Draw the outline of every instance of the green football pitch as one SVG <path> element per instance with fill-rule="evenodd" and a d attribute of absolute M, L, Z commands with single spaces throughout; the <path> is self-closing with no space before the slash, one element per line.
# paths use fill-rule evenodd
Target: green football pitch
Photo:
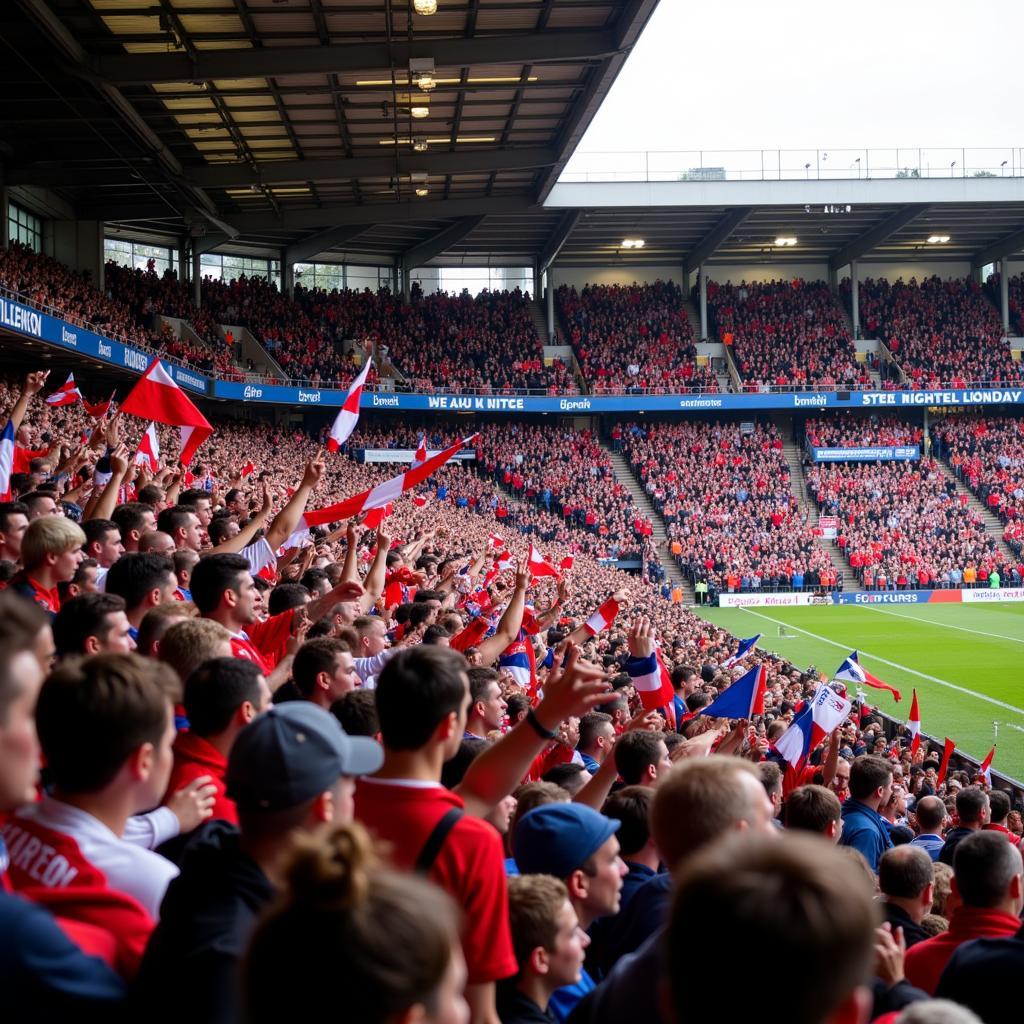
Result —
<path fill-rule="evenodd" d="M 863 668 L 901 691 L 904 699 L 897 704 L 889 693 L 866 687 L 867 701 L 895 719 L 907 719 L 913 689 L 917 689 L 923 732 L 940 741 L 948 735 L 963 752 L 980 759 L 988 753 L 998 728 L 998 746 L 993 768 L 1014 778 L 1024 781 L 1024 603 L 993 605 L 933 604 L 899 606 L 853 605 L 789 608 L 709 609 L 698 612 L 741 638 L 763 633 L 759 645 L 778 653 L 802 669 L 812 664 L 830 676 L 850 651 L 858 649 Z"/>

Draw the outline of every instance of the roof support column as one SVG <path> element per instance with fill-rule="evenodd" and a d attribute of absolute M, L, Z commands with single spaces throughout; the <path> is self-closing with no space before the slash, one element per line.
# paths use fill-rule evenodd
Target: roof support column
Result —
<path fill-rule="evenodd" d="M 407 262 L 403 260 L 401 268 L 401 273 L 402 295 L 403 301 L 407 304 L 411 302 L 411 273 L 412 269 Z"/>
<path fill-rule="evenodd" d="M 554 290 L 551 270 L 550 266 L 547 271 L 546 304 L 546 313 L 548 340 L 548 345 L 554 345 L 556 341 L 555 319 L 554 306 Z"/>
<path fill-rule="evenodd" d="M 294 297 L 294 264 L 291 259 L 288 247 L 282 247 L 280 251 L 281 283 L 281 287 L 282 293 L 286 294 L 290 297 Z"/>
<path fill-rule="evenodd" d="M 700 302 L 700 323 L 701 341 L 707 340 L 708 336 L 707 295 L 707 282 L 704 264 L 701 264 L 698 268 L 699 298 Z"/>
<path fill-rule="evenodd" d="M 1003 330 L 1005 335 L 1009 335 L 1010 331 L 1009 304 L 1008 289 L 1010 272 L 1009 263 L 1009 257 L 1004 255 L 1000 262 L 1000 305 Z"/>
<path fill-rule="evenodd" d="M 851 315 L 854 338 L 859 339 L 861 335 L 861 331 L 859 307 L 859 288 L 858 261 L 855 259 L 850 261 L 849 265 L 851 281 Z"/>
<path fill-rule="evenodd" d="M 0 188 L 0 243 L 6 249 L 10 241 L 9 232 L 9 189 L 5 186 Z"/>
<path fill-rule="evenodd" d="M 183 235 L 179 240 L 177 249 L 178 267 L 178 277 L 179 285 L 184 285 L 189 279 L 189 240 L 187 235 Z"/>
<path fill-rule="evenodd" d="M 838 269 L 829 266 L 828 271 L 828 284 L 830 292 L 834 295 L 838 294 Z"/>
<path fill-rule="evenodd" d="M 197 307 L 201 305 L 201 253 L 198 246 L 194 241 L 192 249 L 192 283 L 193 302 Z"/>

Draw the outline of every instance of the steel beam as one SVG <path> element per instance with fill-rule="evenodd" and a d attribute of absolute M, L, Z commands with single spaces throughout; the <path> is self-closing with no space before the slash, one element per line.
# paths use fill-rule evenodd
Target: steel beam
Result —
<path fill-rule="evenodd" d="M 1002 259 L 1007 256 L 1011 256 L 1024 249 L 1024 228 L 1002 238 L 983 249 L 973 257 L 971 262 L 972 268 L 980 268 Z"/>
<path fill-rule="evenodd" d="M 687 275 L 700 268 L 705 261 L 733 234 L 752 213 L 752 207 L 741 207 L 729 211 L 721 219 L 685 257 L 683 263 L 683 274 Z"/>
<path fill-rule="evenodd" d="M 829 259 L 829 269 L 838 270 L 870 252 L 908 224 L 931 208 L 929 204 L 911 204 L 901 208 L 881 222 L 844 246 Z"/>
<path fill-rule="evenodd" d="M 420 243 L 403 253 L 400 262 L 407 272 L 424 265 L 462 240 L 484 220 L 483 214 L 460 219 L 445 229 Z"/>
<path fill-rule="evenodd" d="M 147 85 L 156 83 L 256 77 L 265 78 L 295 75 L 346 73 L 404 67 L 416 57 L 433 57 L 437 68 L 553 62 L 570 63 L 603 59 L 619 50 L 616 32 L 609 30 L 487 35 L 473 38 L 445 39 L 420 38 L 410 43 L 401 41 L 320 46 L 209 50 L 199 51 L 194 59 L 183 52 L 92 55 L 87 66 L 100 79 L 116 85 Z"/>
<path fill-rule="evenodd" d="M 284 248 L 284 261 L 290 264 L 307 262 L 320 253 L 332 248 L 345 242 L 366 230 L 366 224 L 358 224 L 335 227 L 314 233 Z"/>
<path fill-rule="evenodd" d="M 582 215 L 583 210 L 566 211 L 546 244 L 539 261 L 539 275 L 545 273 L 555 260 L 568 239 L 576 227 Z"/>

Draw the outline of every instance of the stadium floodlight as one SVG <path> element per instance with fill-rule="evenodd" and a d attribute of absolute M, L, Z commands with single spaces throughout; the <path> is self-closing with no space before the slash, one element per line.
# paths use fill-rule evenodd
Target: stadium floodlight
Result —
<path fill-rule="evenodd" d="M 640 238 L 626 238 L 621 242 L 621 247 L 625 249 L 643 249 L 646 243 L 644 239 Z"/>
<path fill-rule="evenodd" d="M 413 0 L 412 4 L 414 12 L 422 16 L 430 16 L 435 14 L 437 10 L 437 0 Z"/>
<path fill-rule="evenodd" d="M 932 234 L 934 235 L 929 236 L 927 240 L 928 244 L 946 244 L 951 240 L 949 235 Z"/>
<path fill-rule="evenodd" d="M 796 245 L 798 241 L 797 237 L 789 236 L 780 236 L 775 238 L 775 247 L 792 247 Z"/>

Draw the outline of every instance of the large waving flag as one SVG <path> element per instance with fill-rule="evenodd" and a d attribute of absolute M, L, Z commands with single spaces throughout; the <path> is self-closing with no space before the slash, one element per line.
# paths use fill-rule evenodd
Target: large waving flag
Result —
<path fill-rule="evenodd" d="M 627 661 L 626 669 L 645 710 L 655 710 L 663 707 L 672 701 L 674 693 L 670 680 L 662 670 L 662 666 L 656 652 L 648 656 L 639 658 L 631 658 Z"/>
<path fill-rule="evenodd" d="M 834 675 L 834 679 L 857 684 L 862 684 L 890 692 L 897 703 L 901 700 L 901 694 L 898 689 L 880 680 L 864 669 L 859 662 L 858 652 L 855 650 L 846 658 Z"/>
<path fill-rule="evenodd" d="M 735 719 L 748 719 L 753 716 L 764 713 L 764 699 L 766 687 L 766 668 L 762 665 L 754 667 L 730 686 L 714 701 L 700 710 L 698 714 Z"/>
<path fill-rule="evenodd" d="M 196 451 L 213 432 L 213 428 L 198 409 L 177 385 L 158 358 L 154 358 L 147 370 L 136 384 L 121 406 L 121 411 L 141 418 L 179 427 L 181 435 L 181 452 L 179 459 L 182 465 L 188 465 Z"/>
<path fill-rule="evenodd" d="M 996 749 L 995 744 L 981 765 L 979 773 L 985 778 L 986 785 L 991 788 L 992 784 L 992 780 L 991 767 L 993 762 Z"/>
<path fill-rule="evenodd" d="M 338 451 L 355 429 L 359 418 L 359 410 L 361 394 L 372 363 L 371 359 L 367 358 L 362 369 L 351 385 L 344 402 L 332 426 L 327 445 L 328 450 L 334 452 Z"/>
<path fill-rule="evenodd" d="M 725 669 L 731 668 L 745 657 L 749 653 L 754 649 L 762 634 L 758 634 L 753 637 L 741 640 L 737 650 L 733 655 L 727 658 L 721 663 L 721 667 Z"/>
<path fill-rule="evenodd" d="M 912 703 L 907 725 L 907 730 L 913 737 L 911 745 L 911 755 L 916 754 L 921 742 L 921 724 L 918 700 L 915 687 L 912 693 Z"/>
<path fill-rule="evenodd" d="M 591 636 L 595 636 L 612 625 L 620 609 L 620 604 L 610 597 L 584 622 L 584 628 Z"/>
<path fill-rule="evenodd" d="M 457 442 L 428 460 L 421 466 L 409 470 L 343 501 L 319 510 L 306 511 L 299 525 L 310 527 L 347 519 L 366 511 L 384 507 L 431 476 L 434 472 L 452 458 L 465 446 L 473 443 L 478 435 L 474 434 Z"/>
<path fill-rule="evenodd" d="M 852 707 L 851 702 L 827 686 L 822 684 L 800 713 L 796 715 L 790 725 L 775 744 L 775 749 L 794 767 L 800 767 L 812 751 L 836 728 L 845 720 Z"/>
<path fill-rule="evenodd" d="M 9 418 L 0 438 L 0 501 L 11 501 L 11 477 L 13 468 L 15 449 L 15 432 L 13 423 Z"/>
<path fill-rule="evenodd" d="M 46 404 L 56 407 L 61 407 L 75 404 L 80 400 L 84 401 L 84 397 L 75 383 L 73 373 L 69 373 L 67 380 L 61 387 L 45 398 Z"/>
<path fill-rule="evenodd" d="M 109 410 L 113 400 L 116 389 L 111 394 L 110 398 L 103 402 L 91 404 L 82 397 L 83 407 L 90 417 L 98 419 L 106 415 Z"/>
<path fill-rule="evenodd" d="M 941 785 L 945 780 L 951 758 L 955 748 L 955 742 L 946 736 L 944 743 L 944 747 L 937 779 L 937 785 Z"/>

